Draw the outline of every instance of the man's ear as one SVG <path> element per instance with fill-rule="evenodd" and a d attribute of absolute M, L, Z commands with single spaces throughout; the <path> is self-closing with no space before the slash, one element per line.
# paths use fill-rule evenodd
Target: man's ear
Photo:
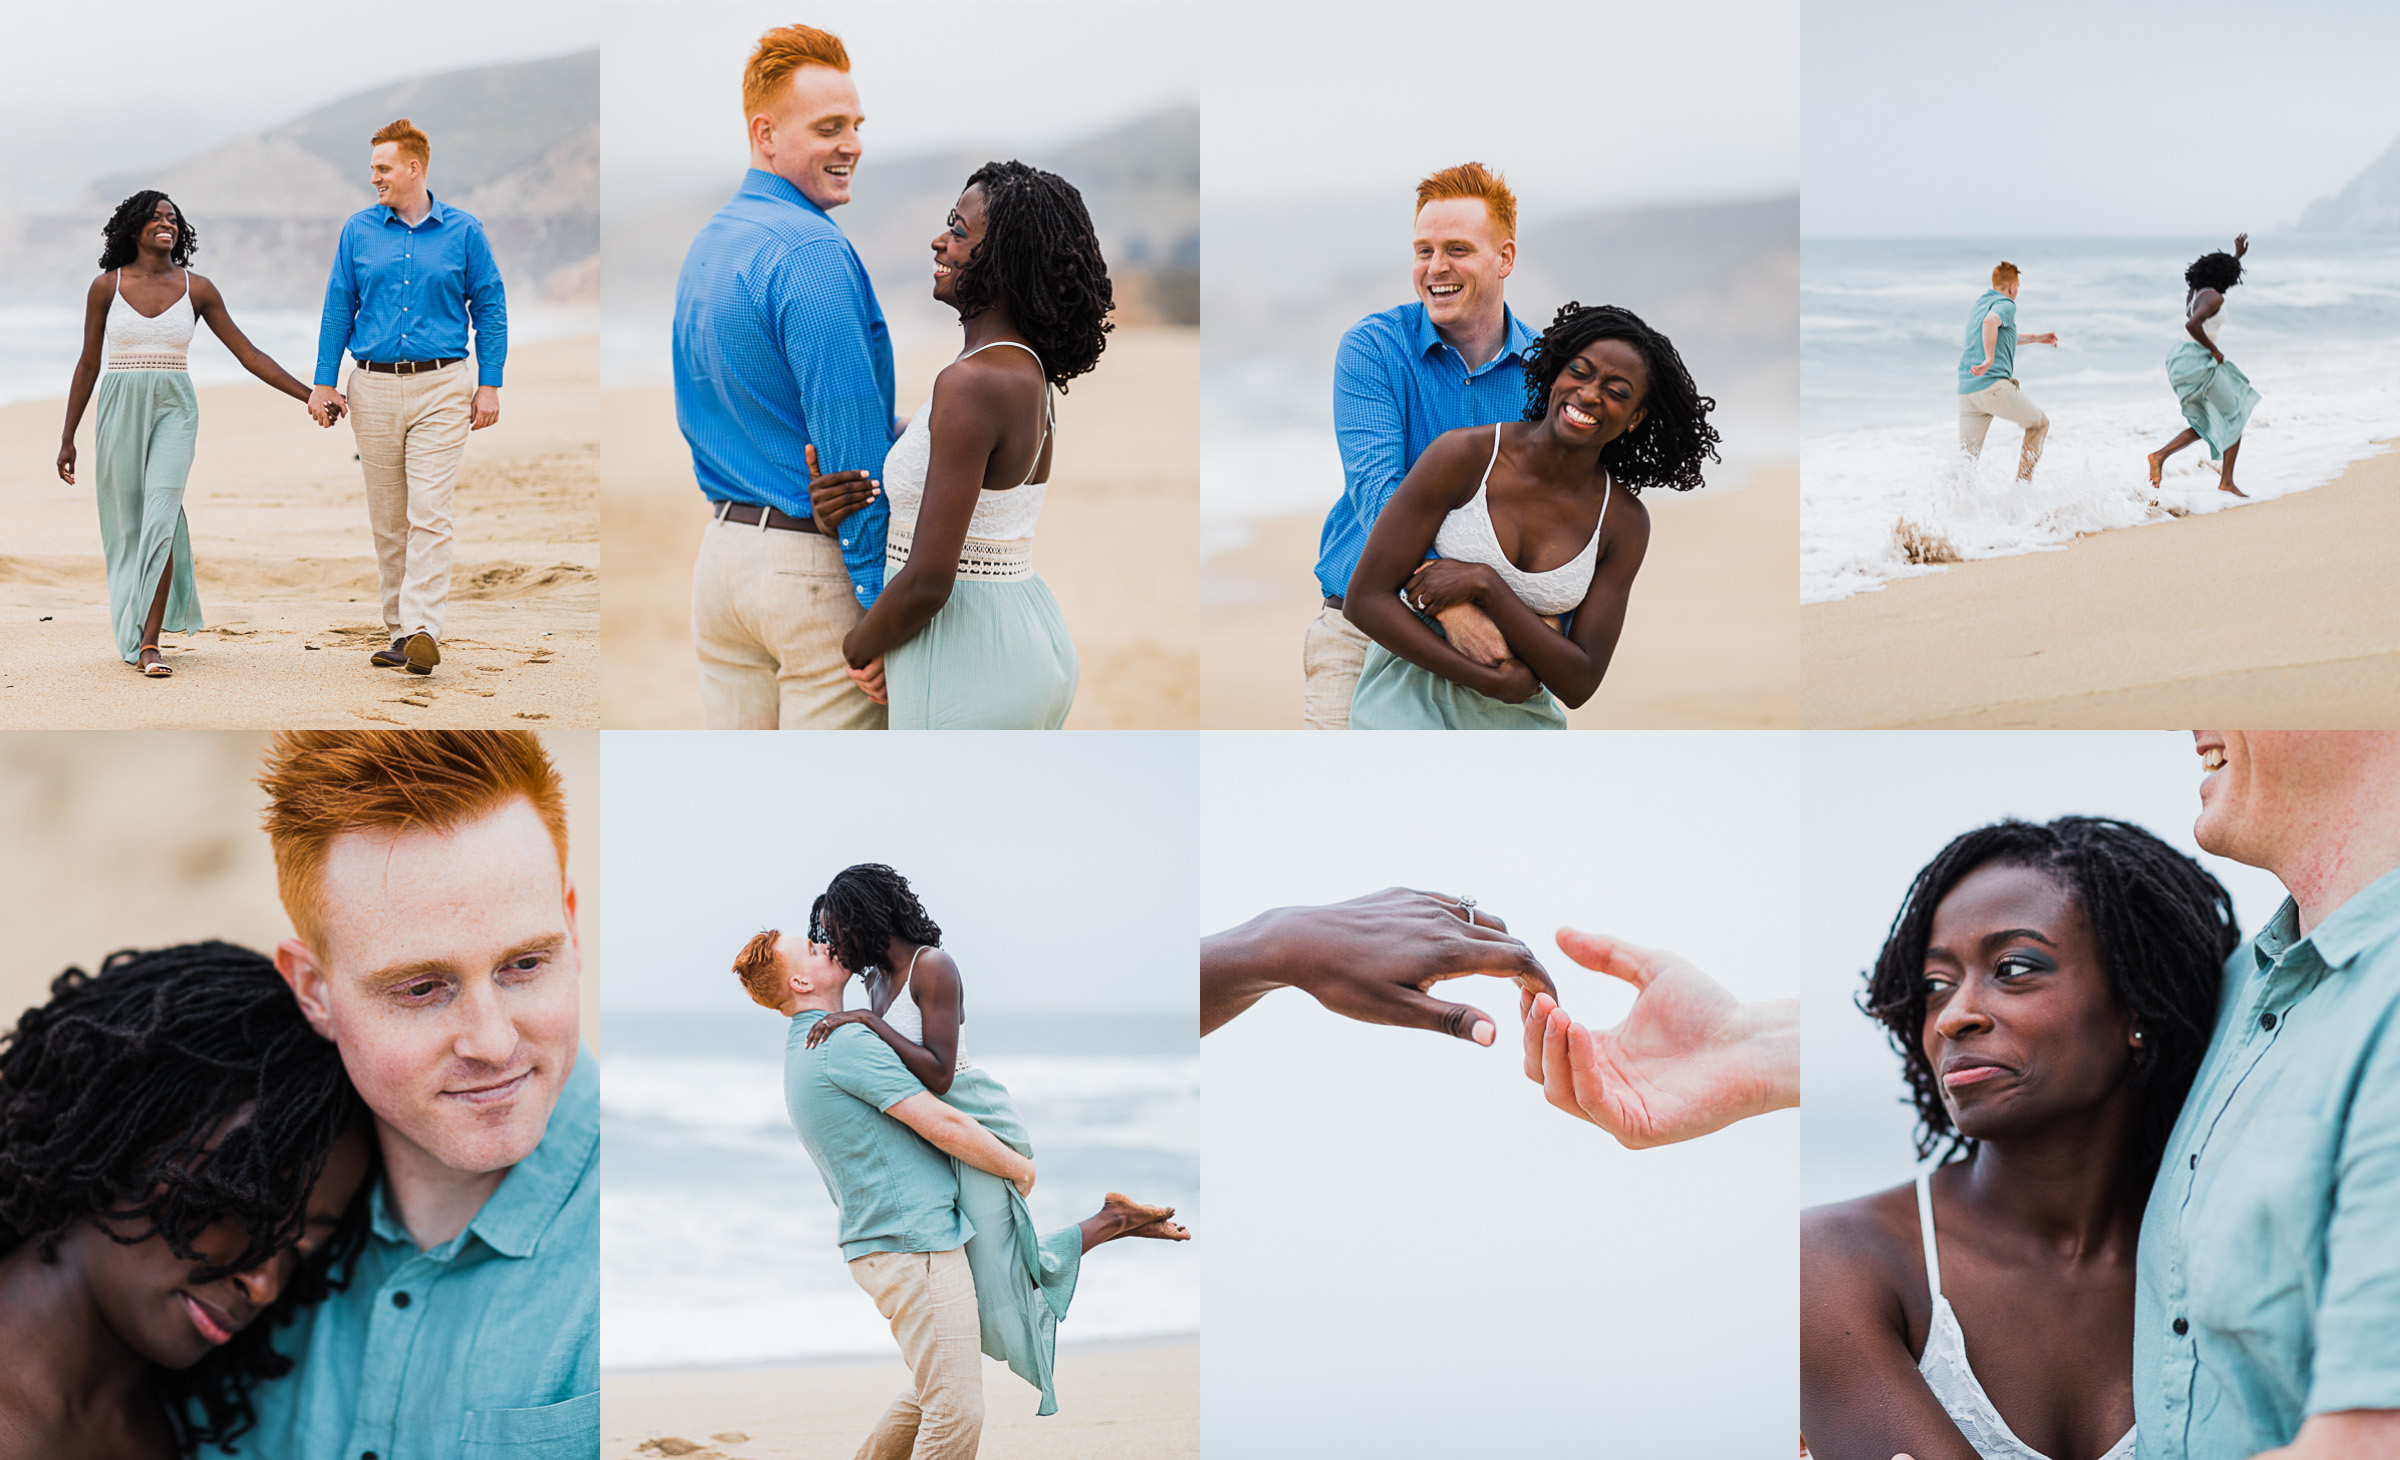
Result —
<path fill-rule="evenodd" d="M 1511 275 L 1516 257 L 1517 247 L 1516 242 L 1513 238 L 1500 242 L 1497 253 L 1498 257 L 1497 277 L 1504 279 Z"/>
<path fill-rule="evenodd" d="M 330 1008 L 326 998 L 327 975 L 313 950 L 298 938 L 288 938 L 276 945 L 275 961 L 277 969 L 290 988 L 306 1020 L 314 1031 L 328 1040 L 334 1039 Z"/>
<path fill-rule="evenodd" d="M 580 952 L 578 917 L 578 897 L 576 885 L 571 875 L 565 874 L 562 868 L 563 888 L 563 906 L 566 922 L 566 930 L 571 944 Z"/>

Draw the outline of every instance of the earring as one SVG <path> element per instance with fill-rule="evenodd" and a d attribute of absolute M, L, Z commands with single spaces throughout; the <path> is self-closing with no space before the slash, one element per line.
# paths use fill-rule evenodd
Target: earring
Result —
<path fill-rule="evenodd" d="M 2131 1040 L 2134 1045 L 2138 1046 L 2142 1044 L 2144 1036 L 2142 1030 L 2137 1028 L 2132 1031 Z"/>

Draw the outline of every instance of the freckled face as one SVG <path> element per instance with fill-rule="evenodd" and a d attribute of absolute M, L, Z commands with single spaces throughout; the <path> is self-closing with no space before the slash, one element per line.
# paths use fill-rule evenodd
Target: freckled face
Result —
<path fill-rule="evenodd" d="M 944 228 L 932 241 L 933 261 L 933 296 L 939 302 L 955 306 L 958 302 L 957 283 L 974 251 L 987 234 L 988 207 L 984 189 L 977 184 L 965 190 L 946 220 Z"/>
<path fill-rule="evenodd" d="M 380 1122 L 387 1143 L 396 1136 L 455 1171 L 483 1173 L 504 1169 L 527 1157 L 539 1141 L 577 1053 L 579 967 L 574 887 L 565 879 L 547 829 L 530 802 L 518 798 L 476 820 L 443 831 L 351 832 L 336 839 L 328 849 L 321 885 L 326 947 L 319 949 L 329 1027 L 353 1082 Z"/>
<path fill-rule="evenodd" d="M 2131 1067 L 2130 1020 L 2111 994 L 2089 920 L 2061 884 L 2044 871 L 1989 863 L 1959 881 L 1937 907 L 1931 926 L 1923 977 L 1928 1001 L 1921 1043 L 1937 1074 L 1945 1106 L 1959 1131 L 1977 1140 L 2001 1137 L 2101 1103 L 2123 1085 Z"/>

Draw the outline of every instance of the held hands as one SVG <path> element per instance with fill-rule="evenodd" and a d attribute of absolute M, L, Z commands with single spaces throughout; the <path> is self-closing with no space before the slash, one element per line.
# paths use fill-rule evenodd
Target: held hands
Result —
<path fill-rule="evenodd" d="M 813 520 L 822 535 L 834 538 L 841 523 L 873 502 L 880 493 L 880 485 L 864 470 L 820 473 L 815 445 L 804 446 L 804 454 L 810 475 L 808 499 Z"/>
<path fill-rule="evenodd" d="M 321 427 L 330 428 L 347 410 L 346 396 L 331 386 L 317 385 L 310 390 L 306 403 L 309 414 Z"/>
<path fill-rule="evenodd" d="M 863 693 L 873 702 L 879 705 L 889 705 L 889 695 L 885 680 L 884 659 L 878 656 L 861 669 L 845 665 L 846 672 Z"/>
<path fill-rule="evenodd" d="M 479 386 L 473 393 L 471 404 L 472 416 L 470 430 L 479 430 L 496 424 L 500 417 L 499 390 L 495 386 Z"/>
<path fill-rule="evenodd" d="M 1685 958 L 1599 935 L 1561 928 L 1557 943 L 1576 963 L 1630 982 L 1640 992 L 1625 1019 L 1613 1029 L 1594 1032 L 1574 1023 L 1552 998 L 1526 991 L 1521 997 L 1526 1075 L 1541 1085 L 1551 1105 L 1601 1127 L 1629 1149 L 1662 1145 L 1705 1135 L 1743 1118 L 1799 1104 L 1798 1010 L 1793 1000 L 1747 1006 Z"/>

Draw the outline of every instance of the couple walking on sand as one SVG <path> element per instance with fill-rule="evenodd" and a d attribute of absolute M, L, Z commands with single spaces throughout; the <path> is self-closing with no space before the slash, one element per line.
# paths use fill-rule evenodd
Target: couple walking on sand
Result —
<path fill-rule="evenodd" d="M 1056 434 L 1051 392 L 1095 367 L 1111 327 L 1112 285 L 1081 195 L 1064 179 L 1011 160 L 974 171 L 931 243 L 931 294 L 959 314 L 965 347 L 911 418 L 897 418 L 890 334 L 865 267 L 829 213 L 850 201 L 864 115 L 841 39 L 795 24 L 762 35 L 743 76 L 751 164 L 739 191 L 695 238 L 677 282 L 672 358 L 677 416 L 712 516 L 694 569 L 691 618 L 707 729 L 1060 728 L 1072 704 L 1081 666 L 1058 603 L 1032 566 L 1032 540 L 1051 474 Z"/>
<path fill-rule="evenodd" d="M 2165 461 L 2187 446 L 2205 441 L 2212 460 L 2221 461 L 2219 490 L 2246 497 L 2233 480 L 2243 430 L 2259 398 L 2244 372 L 2227 360 L 2218 344 L 2226 292 L 2242 280 L 2247 233 L 2236 237 L 2234 252 L 2206 252 L 2186 269 L 2184 334 L 2166 356 L 2166 370 L 2188 428 L 2146 458 L 2152 492 L 2160 488 Z M 2016 306 L 2022 271 L 2004 260 L 1992 271 L 1991 286 L 1971 308 L 1957 376 L 1960 447 L 1971 460 L 1979 457 L 1992 420 L 2004 419 L 2023 428 L 2017 481 L 2030 483 L 2050 428 L 2050 418 L 2027 396 L 2014 376 L 2014 353 L 2017 343 L 2058 345 L 2056 333 L 2018 334 Z"/>
<path fill-rule="evenodd" d="M 62 481 L 75 482 L 77 427 L 98 383 L 95 476 L 114 635 L 121 657 L 151 678 L 172 676 L 158 642 L 163 631 L 191 633 L 203 627 L 183 497 L 197 442 L 198 404 L 187 371 L 187 347 L 203 319 L 252 375 L 305 404 L 320 428 L 351 414 L 365 483 L 385 635 L 370 662 L 424 676 L 438 664 L 453 554 L 451 496 L 468 432 L 497 422 L 507 334 L 504 288 L 479 221 L 429 192 L 429 138 L 404 117 L 373 134 L 369 177 L 379 202 L 344 221 L 323 303 L 313 387 L 304 386 L 240 333 L 216 284 L 188 269 L 198 241 L 195 226 L 163 191 L 143 190 L 123 201 L 104 227 L 103 272 L 87 290 L 84 343 L 71 385 L 57 469 Z M 344 352 L 355 361 L 347 394 L 335 388 Z M 475 382 L 466 368 L 471 325 Z"/>
<path fill-rule="evenodd" d="M 1171 1207 L 1148 1206 L 1112 1192 L 1094 1215 L 1047 1233 L 1038 1232 L 1026 1203 L 1036 1178 L 1031 1142 L 1007 1089 L 968 1058 L 961 1039 L 965 1002 L 958 965 L 941 947 L 942 932 L 902 875 L 882 864 L 860 864 L 841 871 L 812 905 L 806 940 L 794 948 L 775 931 L 760 932 L 740 951 L 733 969 L 754 1001 L 789 1017 L 784 1072 L 787 1111 L 838 1210 L 840 1250 L 853 1278 L 888 1321 L 911 1372 L 911 1386 L 892 1403 L 858 1453 L 860 1460 L 971 1460 L 978 1449 L 985 1410 L 978 1353 L 999 1359 L 1040 1391 L 1039 1415 L 1053 1414 L 1056 1326 L 1070 1309 L 1085 1252 L 1121 1237 L 1188 1240 Z M 852 975 L 865 976 L 868 1008 L 842 1008 Z"/>

